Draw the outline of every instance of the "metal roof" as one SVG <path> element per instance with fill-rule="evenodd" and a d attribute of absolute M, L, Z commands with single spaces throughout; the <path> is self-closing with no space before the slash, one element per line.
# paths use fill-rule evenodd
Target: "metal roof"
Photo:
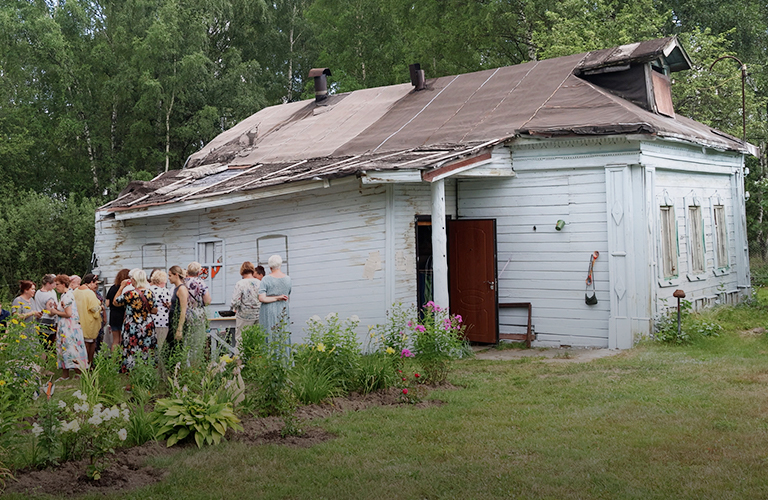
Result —
<path fill-rule="evenodd" d="M 318 104 L 314 99 L 264 108 L 215 138 L 201 150 L 190 156 L 184 169 L 165 173 L 148 182 L 134 182 L 116 199 L 101 209 L 120 211 L 242 192 L 293 182 L 344 177 L 364 171 L 429 169 L 437 164 L 467 156 L 516 137 L 639 134 L 672 138 L 713 148 L 748 153 L 755 149 L 738 139 L 681 116 L 668 117 L 650 112 L 576 76 L 581 70 L 631 61 L 645 61 L 678 51 L 688 60 L 676 40 L 668 38 L 593 52 L 428 80 L 426 90 L 416 91 L 408 84 L 366 89 L 332 96 Z"/>

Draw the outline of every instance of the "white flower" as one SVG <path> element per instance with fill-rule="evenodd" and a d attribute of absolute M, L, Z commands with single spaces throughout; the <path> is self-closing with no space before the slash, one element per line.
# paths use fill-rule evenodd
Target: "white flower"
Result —
<path fill-rule="evenodd" d="M 78 421 L 74 418 L 73 420 L 69 422 L 62 425 L 62 430 L 65 432 L 69 431 L 74 432 L 76 433 L 80 428 Z"/>
<path fill-rule="evenodd" d="M 355 315 L 352 315 L 350 318 L 351 321 L 358 323 L 360 320 L 359 316 Z"/>
<path fill-rule="evenodd" d="M 309 318 L 308 322 L 318 322 L 318 323 L 322 321 L 321 317 L 318 315 L 314 315 Z"/>
<path fill-rule="evenodd" d="M 127 403 L 122 403 L 120 406 L 121 409 L 126 409 L 127 407 Z"/>
<path fill-rule="evenodd" d="M 42 435 L 43 429 L 43 428 L 36 423 L 34 423 L 31 431 L 36 437 L 39 437 L 41 433 Z"/>
<path fill-rule="evenodd" d="M 99 425 L 103 422 L 102 417 L 98 415 L 95 415 L 88 419 L 89 424 L 98 426 Z"/>
<path fill-rule="evenodd" d="M 182 387 L 182 391 L 185 395 L 188 391 L 188 389 L 187 385 L 185 385 Z"/>
<path fill-rule="evenodd" d="M 128 422 L 130 418 L 129 410 L 126 408 L 124 408 L 123 411 L 123 417 L 124 421 Z"/>
<path fill-rule="evenodd" d="M 337 316 L 337 313 L 333 312 L 330 312 L 325 318 L 326 321 L 329 321 Z"/>
<path fill-rule="evenodd" d="M 82 393 L 80 390 L 78 390 L 72 395 L 76 398 L 81 400 L 82 401 L 86 401 L 87 399 L 87 395 L 83 394 Z"/>
<path fill-rule="evenodd" d="M 66 402 L 63 400 L 59 400 L 58 403 L 58 407 L 62 409 L 66 408 L 67 406 Z"/>
<path fill-rule="evenodd" d="M 121 428 L 118 432 L 118 436 L 121 441 L 125 441 L 127 438 L 127 431 L 125 428 Z"/>
<path fill-rule="evenodd" d="M 93 408 L 93 414 L 95 415 L 102 412 L 103 406 L 101 403 L 97 403 Z"/>
<path fill-rule="evenodd" d="M 80 412 L 87 413 L 89 409 L 89 405 L 86 401 L 85 403 L 80 404 L 74 403 L 74 408 L 75 412 Z"/>

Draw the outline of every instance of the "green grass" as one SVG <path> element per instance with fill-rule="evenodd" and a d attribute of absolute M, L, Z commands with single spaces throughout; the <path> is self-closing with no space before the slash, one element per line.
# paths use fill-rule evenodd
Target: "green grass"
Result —
<path fill-rule="evenodd" d="M 768 310 L 755 307 L 723 309 L 706 313 L 725 327 L 721 337 L 702 339 L 686 347 L 644 343 L 619 355 L 586 363 L 553 364 L 540 360 L 498 361 L 467 360 L 459 363 L 449 379 L 463 389 L 431 392 L 431 396 L 445 401 L 445 405 L 421 409 L 408 406 L 352 412 L 315 422 L 339 437 L 308 449 L 230 443 L 153 459 L 152 464 L 172 471 L 164 482 L 120 496 L 144 500 L 156 498 L 372 499 L 599 498 L 675 499 L 724 498 L 768 498 L 768 338 L 764 335 L 743 335 L 741 331 L 768 325 Z"/>

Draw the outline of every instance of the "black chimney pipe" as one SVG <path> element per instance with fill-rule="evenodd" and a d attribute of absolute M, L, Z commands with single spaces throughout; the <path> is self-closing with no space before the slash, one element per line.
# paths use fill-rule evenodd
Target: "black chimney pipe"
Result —
<path fill-rule="evenodd" d="M 312 68 L 309 73 L 309 77 L 314 78 L 314 85 L 316 102 L 320 102 L 324 100 L 328 97 L 327 84 L 327 76 L 331 76 L 331 72 L 329 68 Z"/>
<path fill-rule="evenodd" d="M 420 63 L 410 64 L 409 66 L 410 78 L 412 84 L 417 92 L 426 88 L 425 81 L 425 75 L 424 70 L 420 69 Z"/>

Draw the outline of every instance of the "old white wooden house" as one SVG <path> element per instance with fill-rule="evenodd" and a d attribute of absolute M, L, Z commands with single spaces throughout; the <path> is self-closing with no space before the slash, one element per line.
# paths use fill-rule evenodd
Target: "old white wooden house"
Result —
<path fill-rule="evenodd" d="M 691 68 L 688 56 L 674 37 L 586 53 L 472 73 L 426 80 L 414 64 L 410 83 L 328 96 L 324 83 L 329 69 L 314 69 L 317 98 L 265 108 L 212 140 L 179 170 L 167 172 L 148 182 L 133 182 L 119 197 L 97 210 L 95 254 L 98 272 L 111 281 L 121 267 L 163 268 L 196 260 L 204 264 L 214 300 L 210 311 L 226 309 L 243 260 L 265 264 L 270 254 L 281 254 L 293 283 L 291 306 L 293 341 L 301 341 L 306 320 L 314 315 L 360 316 L 362 338 L 370 325 L 383 322 L 392 303 L 422 303 L 431 296 L 470 322 L 469 339 L 494 343 L 500 338 L 526 339 L 529 319 L 536 344 L 627 348 L 652 329 L 653 320 L 678 288 L 698 307 L 738 300 L 750 287 L 745 221 L 744 156 L 757 153 L 750 144 L 674 113 L 670 90 L 670 73 Z M 595 251 L 593 274 L 597 303 L 588 304 L 585 280 Z"/>

